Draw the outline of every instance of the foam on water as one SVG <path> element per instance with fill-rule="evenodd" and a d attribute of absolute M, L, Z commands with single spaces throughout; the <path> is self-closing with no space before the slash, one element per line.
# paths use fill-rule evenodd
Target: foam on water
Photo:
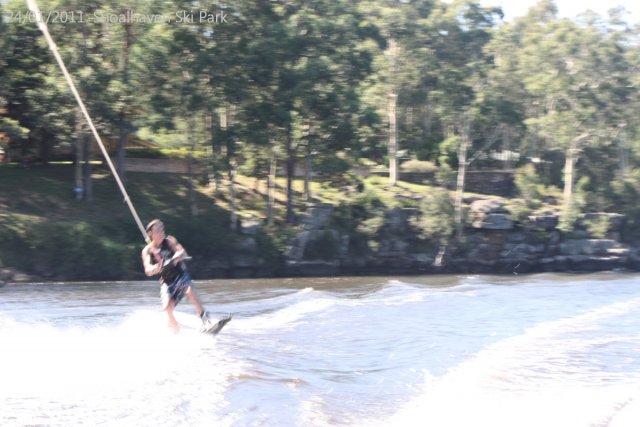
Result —
<path fill-rule="evenodd" d="M 218 347 L 210 336 L 184 331 L 177 335 L 170 332 L 160 312 L 137 312 L 114 327 L 57 327 L 52 325 L 19 323 L 7 317 L 0 318 L 0 340 L 4 349 L 0 354 L 0 364 L 3 368 L 3 376 L 0 388 L 0 401 L 4 402 L 0 417 L 0 425 L 52 424 L 57 425 L 74 425 L 80 422 L 92 425 L 104 423 L 124 425 L 138 424 L 149 425 L 174 425 L 176 419 L 192 420 L 209 419 L 225 406 L 224 393 L 228 386 L 228 376 L 242 368 Z M 223 425 L 224 417 L 216 420 L 216 425 Z M 206 369 L 215 361 L 217 369 Z"/>
<path fill-rule="evenodd" d="M 538 324 L 526 330 L 523 334 L 505 339 L 486 347 L 469 359 L 451 369 L 442 377 L 434 377 L 426 370 L 423 391 L 395 414 L 382 422 L 371 422 L 372 425 L 385 425 L 421 426 L 426 425 L 449 426 L 483 425 L 500 426 L 597 426 L 638 424 L 640 411 L 637 404 L 630 404 L 640 393 L 640 363 L 629 359 L 629 366 L 617 373 L 608 366 L 599 366 L 607 361 L 600 360 L 598 352 L 610 354 L 613 347 L 623 341 L 628 348 L 640 349 L 640 332 L 626 336 L 620 336 L 613 330 L 601 330 L 602 322 L 608 320 L 624 320 L 625 315 L 636 317 L 640 312 L 640 297 L 632 300 L 608 305 L 579 315 Z M 624 417 L 617 414 L 628 405 Z M 585 339 L 585 331 L 593 337 Z M 613 357 L 615 363 L 621 362 Z"/>

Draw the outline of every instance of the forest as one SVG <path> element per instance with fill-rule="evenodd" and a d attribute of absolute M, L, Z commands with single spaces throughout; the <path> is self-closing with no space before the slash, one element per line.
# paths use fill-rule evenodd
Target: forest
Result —
<path fill-rule="evenodd" d="M 423 218 L 412 223 L 423 238 L 441 245 L 462 241 L 468 226 L 466 188 L 471 171 L 503 170 L 514 174 L 515 190 L 508 209 L 515 220 L 546 211 L 558 214 L 562 231 L 571 233 L 583 213 L 610 212 L 626 215 L 623 238 L 632 243 L 640 236 L 640 115 L 640 25 L 627 22 L 623 8 L 612 8 L 606 17 L 588 11 L 573 20 L 559 17 L 553 0 L 541 0 L 523 16 L 506 22 L 500 9 L 467 0 L 363 0 L 95 1 L 38 1 L 50 32 L 100 134 L 112 142 L 112 152 L 120 177 L 127 183 L 137 175 L 125 173 L 127 162 L 140 157 L 185 158 L 193 168 L 186 179 L 184 203 L 191 207 L 187 216 L 203 216 L 194 209 L 198 188 L 211 187 L 225 194 L 229 230 L 234 233 L 246 216 L 237 186 L 245 179 L 253 179 L 265 200 L 250 215 L 275 228 L 280 239 L 322 191 L 335 192 L 334 204 L 375 210 L 373 187 L 363 176 L 384 176 L 384 188 L 398 188 L 403 170 L 433 177 L 416 195 L 392 203 L 419 208 Z M 70 184 L 83 204 L 100 203 L 94 181 L 101 154 L 25 1 L 10 0 L 0 4 L 0 138 L 6 173 L 10 164 L 28 166 L 24 173 L 68 163 Z M 6 214 L 3 222 L 13 221 L 16 241 L 26 232 L 20 216 Z M 375 226 L 375 215 L 364 216 L 370 229 Z M 143 141 L 144 147 L 132 147 L 130 141 Z M 0 200 L 10 207 L 10 194 Z M 134 237 L 120 237 L 129 246 Z M 281 209 L 276 194 L 283 193 Z"/>

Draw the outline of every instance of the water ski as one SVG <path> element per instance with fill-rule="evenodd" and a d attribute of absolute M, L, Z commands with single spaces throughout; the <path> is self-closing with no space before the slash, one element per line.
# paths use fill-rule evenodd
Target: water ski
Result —
<path fill-rule="evenodd" d="M 202 328 L 200 332 L 213 335 L 217 335 L 228 322 L 232 319 L 232 315 L 228 315 L 217 321 L 217 322 L 206 328 Z"/>
<path fill-rule="evenodd" d="M 196 315 L 191 314 L 178 311 L 174 311 L 174 315 L 180 326 L 189 329 L 212 335 L 217 335 L 232 318 L 231 314 L 226 316 L 217 321 L 211 320 L 205 328 L 202 323 L 201 319 Z"/>

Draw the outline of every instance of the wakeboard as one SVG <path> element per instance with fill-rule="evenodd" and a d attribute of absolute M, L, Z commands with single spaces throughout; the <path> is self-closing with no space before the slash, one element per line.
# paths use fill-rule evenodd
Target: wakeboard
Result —
<path fill-rule="evenodd" d="M 201 331 L 203 333 L 213 335 L 217 335 L 229 321 L 231 321 L 232 317 L 231 315 L 227 315 L 211 325 L 205 328 L 202 328 Z"/>
<path fill-rule="evenodd" d="M 231 314 L 226 316 L 217 321 L 213 320 L 209 322 L 206 326 L 203 326 L 202 322 L 198 315 L 176 311 L 175 310 L 174 315 L 180 326 L 188 329 L 211 335 L 217 335 L 232 318 Z"/>

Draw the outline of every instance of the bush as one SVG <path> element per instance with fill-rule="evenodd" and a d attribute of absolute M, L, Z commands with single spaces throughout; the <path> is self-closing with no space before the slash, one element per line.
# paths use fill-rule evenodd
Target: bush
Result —
<path fill-rule="evenodd" d="M 73 223 L 43 223 L 35 224 L 27 233 L 26 240 L 31 242 L 33 254 L 31 258 L 32 266 L 32 271 L 45 277 L 62 277 L 72 280 L 83 280 L 100 278 L 104 280 L 113 280 L 122 278 L 135 267 L 136 263 L 140 259 L 139 250 L 135 245 L 115 241 L 105 237 L 97 238 L 100 234 L 94 225 L 85 222 Z"/>
<path fill-rule="evenodd" d="M 454 228 L 454 206 L 453 201 L 449 194 L 446 190 L 439 188 L 433 188 L 430 192 L 426 194 L 419 206 L 420 212 L 420 217 L 410 219 L 411 224 L 418 229 L 420 237 L 427 238 L 444 242 L 453 234 Z"/>
<path fill-rule="evenodd" d="M 577 181 L 574 191 L 570 206 L 568 211 L 563 212 L 559 226 L 562 231 L 572 231 L 575 227 L 579 217 L 586 205 L 587 195 L 587 188 L 590 182 L 589 177 L 582 177 Z"/>
<path fill-rule="evenodd" d="M 183 149 L 153 148 L 130 148 L 126 150 L 126 156 L 129 158 L 161 159 L 184 159 L 191 155 L 194 158 L 204 158 L 208 155 L 203 151 L 195 151 Z"/>
<path fill-rule="evenodd" d="M 610 226 L 610 222 L 608 216 L 602 216 L 591 220 L 584 220 L 584 225 L 590 236 L 591 236 L 597 239 L 605 239 Z"/>
<path fill-rule="evenodd" d="M 532 164 L 528 164 L 517 169 L 515 175 L 515 186 L 529 208 L 534 209 L 540 206 L 540 200 L 542 199 L 543 185 L 533 165 Z"/>
<path fill-rule="evenodd" d="M 405 162 L 401 164 L 400 169 L 404 172 L 429 173 L 434 173 L 437 169 L 435 164 L 429 161 L 425 161 L 412 159 Z"/>
<path fill-rule="evenodd" d="M 368 252 L 374 242 L 372 239 L 378 234 L 384 223 L 384 216 L 386 212 L 386 207 L 382 200 L 371 190 L 365 190 L 359 193 L 352 199 L 340 203 L 336 208 L 333 215 L 331 227 L 335 228 L 349 234 L 349 245 L 347 252 L 353 256 L 363 256 Z M 335 250 L 331 256 L 335 258 Z"/>
<path fill-rule="evenodd" d="M 517 199 L 513 199 L 508 203 L 507 210 L 509 211 L 511 219 L 516 222 L 525 222 L 531 214 L 532 214 L 533 210 L 530 205 L 529 201 L 519 198 Z"/>
<path fill-rule="evenodd" d="M 353 184 L 353 180 L 351 175 L 349 172 L 351 168 L 351 164 L 345 159 L 335 156 L 324 156 L 317 160 L 316 161 L 315 168 L 319 176 L 323 178 L 324 182 L 332 186 L 343 186 L 349 184 Z"/>
<path fill-rule="evenodd" d="M 458 147 L 461 142 L 460 136 L 452 136 L 443 141 L 439 145 L 439 151 L 438 162 L 441 166 L 446 164 L 452 168 L 458 168 Z"/>
<path fill-rule="evenodd" d="M 452 168 L 446 164 L 442 164 L 437 170 L 435 175 L 437 183 L 441 186 L 446 188 L 453 189 L 456 187 L 456 183 L 457 171 Z"/>
<path fill-rule="evenodd" d="M 335 211 L 332 220 L 334 226 L 342 230 L 349 232 L 357 229 L 360 224 L 365 221 L 375 217 L 384 215 L 385 205 L 379 197 L 369 189 L 357 194 L 352 200 L 341 202 Z"/>

